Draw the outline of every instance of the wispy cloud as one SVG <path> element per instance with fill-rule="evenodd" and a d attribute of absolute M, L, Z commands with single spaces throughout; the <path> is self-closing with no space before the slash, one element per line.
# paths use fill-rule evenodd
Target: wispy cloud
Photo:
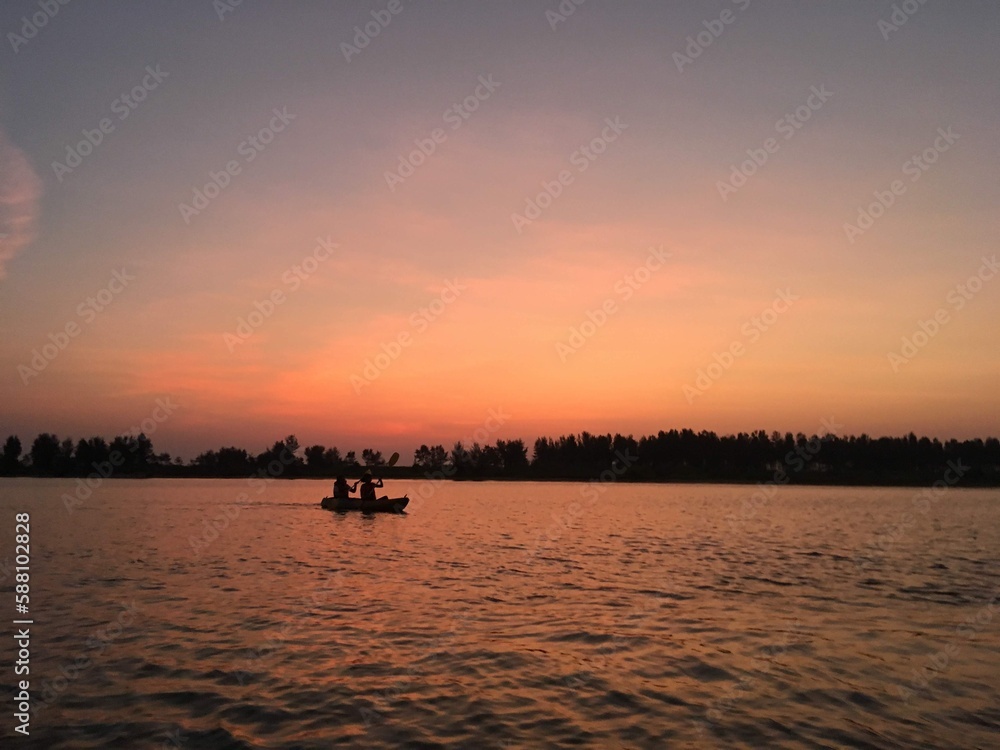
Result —
<path fill-rule="evenodd" d="M 11 143 L 4 132 L 0 130 L 0 280 L 6 276 L 5 264 L 34 239 L 42 189 L 42 183 L 23 152 Z"/>

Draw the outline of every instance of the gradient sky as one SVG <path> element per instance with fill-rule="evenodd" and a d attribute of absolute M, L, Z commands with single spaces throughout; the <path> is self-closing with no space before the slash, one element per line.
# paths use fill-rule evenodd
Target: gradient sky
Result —
<path fill-rule="evenodd" d="M 401 11 L 348 62 L 342 47 L 389 2 L 275 3 L 247 0 L 220 19 L 211 2 L 69 3 L 21 44 L 12 39 L 40 5 L 16 0 L 0 9 L 0 431 L 30 439 L 41 430 L 74 437 L 123 432 L 152 414 L 159 397 L 179 406 L 152 436 L 156 448 L 185 456 L 227 443 L 257 451 L 291 431 L 303 442 L 410 453 L 416 444 L 468 438 L 494 408 L 510 415 L 490 439 L 590 430 L 643 434 L 671 428 L 816 432 L 832 416 L 847 434 L 921 434 L 960 438 L 995 434 L 1000 404 L 1000 279 L 990 279 L 958 309 L 954 290 L 998 252 L 1000 8 L 995 2 L 927 2 L 893 32 L 877 25 L 892 15 L 892 2 L 663 2 L 590 0 L 552 28 L 557 2 L 400 2 Z M 897 179 L 906 189 L 888 210 L 851 243 L 843 227 Z M 511 217 L 565 169 L 574 179 L 539 217 L 519 232 Z M 233 159 L 241 172 L 188 223 L 178 208 Z M 228 347 L 225 336 L 276 288 L 286 299 L 244 342 Z M 438 127 L 445 137 L 413 174 L 390 190 L 385 175 Z M 738 191 L 721 198 L 718 184 L 771 137 L 778 147 Z M 350 380 L 404 331 L 412 342 L 360 394 Z M 556 347 L 609 298 L 616 310 L 579 349 L 561 357 Z M 69 174 L 52 167 L 105 117 L 114 128 Z M 80 333 L 25 385 L 23 366 L 71 321 Z M 943 307 L 949 317 L 908 362 L 892 366 L 889 356 Z M 239 146 L 284 108 L 293 119 L 249 163 Z M 681 71 L 674 56 L 726 10 L 731 23 Z M 477 91 L 480 75 L 500 84 L 455 130 L 445 111 Z M 606 132 L 606 117 L 628 125 L 582 172 L 573 152 Z M 626 301 L 616 285 L 645 263 L 653 246 L 670 256 Z M 776 124 L 808 101 L 813 88 L 833 93 L 789 139 Z M 79 310 L 121 270 L 135 278 L 97 315 Z M 294 290 L 288 274 L 314 252 L 318 236 L 338 245 Z M 684 393 L 734 342 L 745 348 L 698 396 Z M 908 160 L 941 142 L 939 127 L 960 136 L 915 180 Z M 149 78 L 146 66 L 167 74 L 123 120 L 120 96 Z M 455 280 L 465 289 L 425 326 L 412 320 Z M 774 304 L 778 289 L 799 297 L 752 337 L 753 319 Z"/>

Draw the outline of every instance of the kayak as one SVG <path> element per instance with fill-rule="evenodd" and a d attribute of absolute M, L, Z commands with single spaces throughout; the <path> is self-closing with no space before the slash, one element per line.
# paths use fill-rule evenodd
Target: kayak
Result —
<path fill-rule="evenodd" d="M 366 513 L 383 512 L 400 512 L 405 508 L 409 501 L 408 497 L 398 498 L 382 498 L 364 501 L 359 498 L 340 498 L 326 497 L 322 499 L 321 505 L 323 509 L 341 512 L 359 510 Z"/>

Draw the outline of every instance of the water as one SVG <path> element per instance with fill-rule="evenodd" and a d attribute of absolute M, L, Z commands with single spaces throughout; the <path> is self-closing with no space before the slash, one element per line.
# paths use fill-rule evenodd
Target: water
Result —
<path fill-rule="evenodd" d="M 32 689 L 36 708 L 28 747 L 65 748 L 596 747 L 859 748 L 998 747 L 1000 648 L 1000 492 L 952 490 L 941 501 L 919 505 L 918 490 L 784 487 L 749 504 L 752 487 L 699 485 L 609 485 L 590 497 L 578 483 L 444 483 L 405 516 L 332 515 L 315 507 L 329 483 L 279 480 L 258 494 L 243 481 L 108 480 L 69 515 L 59 497 L 75 480 L 2 480 L 0 486 L 4 526 L 0 557 L 12 555 L 13 512 L 32 512 Z M 4 637 L 2 683 L 11 688 L 11 638 Z M 2 610 L 13 612 L 12 578 L 3 579 Z M 4 745 L 13 735 L 10 702 L 3 712 Z M 389 489 L 417 494 L 419 483 L 389 482 Z M 884 549 L 857 557 L 879 531 Z M 214 518 L 222 530 L 215 539 L 205 523 Z"/>

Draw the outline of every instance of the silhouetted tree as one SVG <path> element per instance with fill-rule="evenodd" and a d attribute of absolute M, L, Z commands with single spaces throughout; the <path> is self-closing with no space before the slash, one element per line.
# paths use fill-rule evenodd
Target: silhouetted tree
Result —
<path fill-rule="evenodd" d="M 718 436 L 715 432 L 672 429 L 641 437 L 588 433 L 536 438 L 530 463 L 523 440 L 497 440 L 495 445 L 455 443 L 450 455 L 442 445 L 421 445 L 414 453 L 413 472 L 426 474 L 443 470 L 457 479 L 524 476 L 576 480 L 597 479 L 614 466 L 616 480 L 729 481 L 760 482 L 783 476 L 782 482 L 852 484 L 931 484 L 948 476 L 964 485 L 1000 485 L 1000 441 L 996 438 L 943 441 L 909 434 L 899 437 L 813 435 L 757 431 Z M 0 473 L 46 476 L 86 475 L 112 464 L 119 476 L 248 476 L 262 472 L 279 476 L 324 475 L 360 468 L 353 450 L 342 457 L 337 449 L 315 445 L 305 449 L 305 461 L 296 455 L 300 445 L 292 434 L 256 456 L 233 446 L 204 452 L 186 466 L 164 453 L 156 454 L 147 435 L 118 435 L 108 445 L 102 437 L 60 441 L 54 434 L 42 433 L 36 437 L 25 456 L 18 436 L 9 435 L 0 456 Z M 366 466 L 384 465 L 381 453 L 368 447 L 362 453 Z"/>
<path fill-rule="evenodd" d="M 372 467 L 385 465 L 385 462 L 380 451 L 378 451 L 371 449 L 364 449 L 362 452 L 362 456 L 365 466 Z"/>
<path fill-rule="evenodd" d="M 60 442 L 55 435 L 48 433 L 42 433 L 36 437 L 30 450 L 32 472 L 39 476 L 50 476 L 54 474 L 56 467 L 56 462 L 60 453 Z"/>
<path fill-rule="evenodd" d="M 246 476 L 252 472 L 254 464 L 253 458 L 246 450 L 235 447 L 224 447 L 219 450 L 218 455 L 218 465 L 221 471 L 229 475 L 236 476 Z"/>
<path fill-rule="evenodd" d="M 497 440 L 497 446 L 504 475 L 515 477 L 526 475 L 529 468 L 529 463 L 527 457 L 527 449 L 521 439 L 507 441 Z"/>
<path fill-rule="evenodd" d="M 414 467 L 424 472 L 435 472 L 443 469 L 448 459 L 448 455 L 443 445 L 437 445 L 430 447 L 426 445 L 421 445 L 414 453 L 414 459 L 413 463 Z"/>
<path fill-rule="evenodd" d="M 325 454 L 326 450 L 324 446 L 320 445 L 315 445 L 305 448 L 304 455 L 307 468 L 310 469 L 310 473 L 318 473 L 328 468 L 325 462 Z"/>
<path fill-rule="evenodd" d="M 294 435 L 289 435 L 284 440 L 275 442 L 271 449 L 263 452 L 256 457 L 256 463 L 258 471 L 263 471 L 271 475 L 292 476 L 300 474 L 304 464 L 301 458 L 295 455 L 300 447 L 298 442 Z"/>
<path fill-rule="evenodd" d="M 344 463 L 337 447 L 327 448 L 321 445 L 314 445 L 305 449 L 304 454 L 307 468 L 310 474 L 317 476 L 326 475 L 339 471 Z"/>
<path fill-rule="evenodd" d="M 450 462 L 454 470 L 454 477 L 459 478 L 470 474 L 470 465 L 469 456 L 461 441 L 457 441 L 454 445 L 451 454 Z"/>
<path fill-rule="evenodd" d="M 73 460 L 74 446 L 72 439 L 66 438 L 59 443 L 59 450 L 54 463 L 54 473 L 58 476 L 65 476 L 71 474 L 74 470 Z"/>
<path fill-rule="evenodd" d="M 255 461 L 246 450 L 233 447 L 225 447 L 215 451 L 208 451 L 195 458 L 193 463 L 202 471 L 199 472 L 209 476 L 244 477 L 254 473 Z"/>
<path fill-rule="evenodd" d="M 7 475 L 14 475 L 20 472 L 21 468 L 20 459 L 22 452 L 22 445 L 20 439 L 15 435 L 10 435 L 5 441 L 2 454 L 0 458 L 0 472 Z"/>
<path fill-rule="evenodd" d="M 88 474 L 98 471 L 98 467 L 109 459 L 110 449 L 106 441 L 99 437 L 93 437 L 89 439 L 80 439 L 77 444 L 74 456 L 76 470 L 81 473 Z"/>
<path fill-rule="evenodd" d="M 482 447 L 475 441 L 467 454 L 467 459 L 470 471 L 473 476 L 480 477 L 497 476 L 501 473 L 502 467 L 501 454 L 495 446 L 487 445 Z"/>

